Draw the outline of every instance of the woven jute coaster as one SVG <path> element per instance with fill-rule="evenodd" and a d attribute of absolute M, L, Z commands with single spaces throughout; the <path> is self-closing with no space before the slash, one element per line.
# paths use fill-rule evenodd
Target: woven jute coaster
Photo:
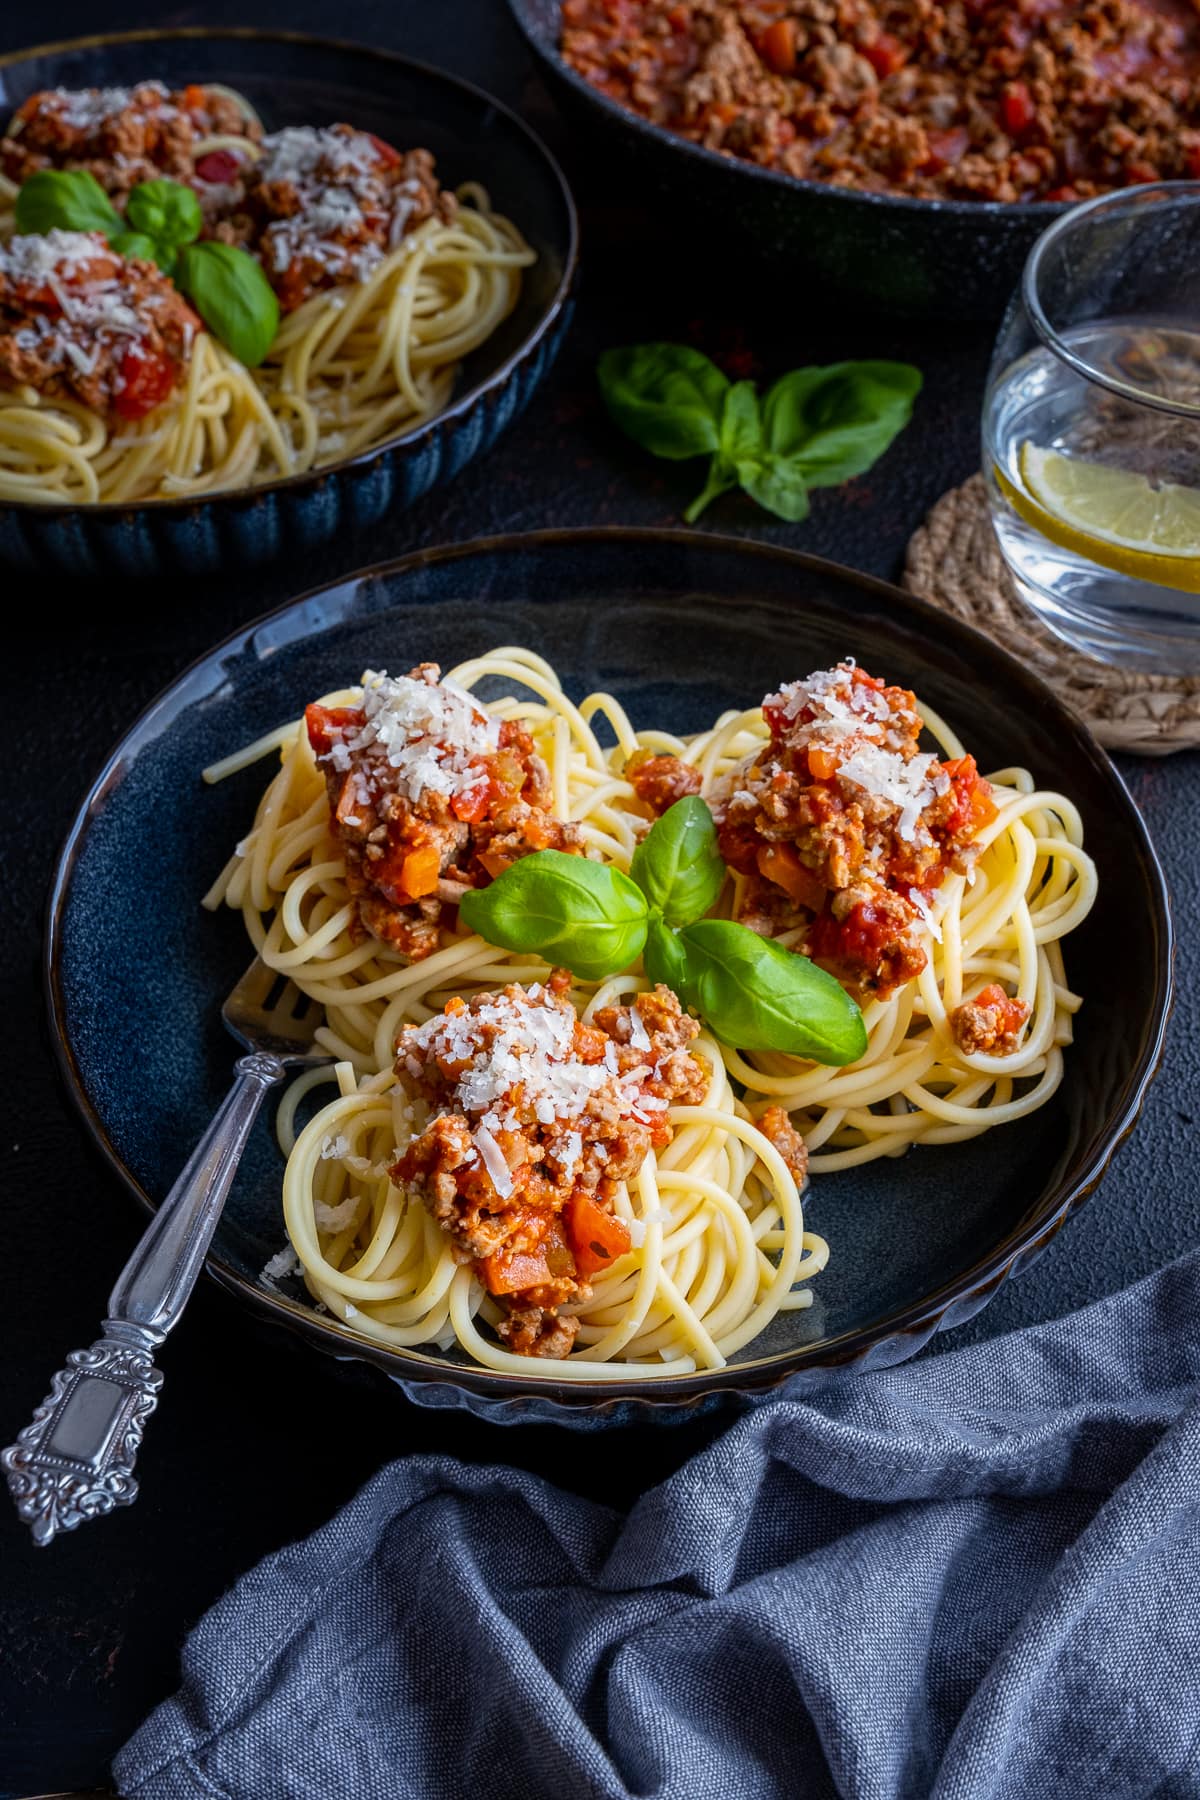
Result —
<path fill-rule="evenodd" d="M 909 590 L 953 613 L 983 631 L 1041 675 L 1070 708 L 1084 720 L 1101 743 L 1113 750 L 1156 756 L 1200 745 L 1200 677 L 1173 677 L 1124 672 L 1077 652 L 1054 636 L 1019 599 L 997 543 L 989 516 L 983 477 L 978 474 L 940 499 L 909 543 L 903 582 Z"/>

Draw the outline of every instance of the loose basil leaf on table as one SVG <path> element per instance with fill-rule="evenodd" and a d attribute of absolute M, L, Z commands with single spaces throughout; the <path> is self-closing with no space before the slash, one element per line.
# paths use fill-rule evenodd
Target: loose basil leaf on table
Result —
<path fill-rule="evenodd" d="M 505 949 L 537 953 L 549 961 L 564 965 L 582 980 L 597 980 L 626 967 L 641 954 L 646 935 L 646 902 L 640 889 L 622 871 L 581 857 L 547 849 L 519 859 L 488 887 L 464 893 L 459 910 L 464 923 L 487 941 Z"/>
<path fill-rule="evenodd" d="M 193 190 L 181 183 L 164 178 L 137 184 L 130 193 L 125 210 L 126 222 L 132 230 L 143 233 L 163 246 L 180 246 L 194 241 L 200 234 L 203 218 L 198 198 Z"/>
<path fill-rule="evenodd" d="M 776 382 L 763 399 L 762 431 L 765 450 L 771 458 L 785 462 L 808 488 L 839 485 L 870 468 L 909 421 L 914 400 L 923 382 L 919 371 L 909 364 L 865 361 L 797 369 Z"/>
<path fill-rule="evenodd" d="M 654 455 L 675 461 L 719 450 L 722 412 L 730 383 L 708 357 L 683 345 L 649 344 L 635 347 L 611 349 L 600 357 L 597 372 L 601 393 L 609 413 L 622 430 Z"/>
<path fill-rule="evenodd" d="M 718 847 L 716 830 L 710 809 L 699 796 L 688 796 L 675 803 L 659 818 L 634 852 L 629 873 L 652 907 L 658 909 L 668 927 L 681 927 L 701 918 L 714 903 L 724 884 L 727 871 Z"/>
<path fill-rule="evenodd" d="M 20 186 L 15 205 L 16 232 L 21 235 L 41 235 L 56 229 L 85 232 L 98 232 L 106 236 L 123 231 L 123 221 L 99 182 L 87 171 L 46 169 L 35 172 Z"/>
<path fill-rule="evenodd" d="M 753 383 L 747 380 L 728 387 L 720 417 L 719 448 L 712 458 L 705 487 L 683 514 L 685 521 L 693 523 L 711 502 L 722 493 L 740 484 L 745 487 L 761 466 L 762 443 L 757 394 Z"/>
<path fill-rule="evenodd" d="M 804 957 L 731 921 L 703 919 L 683 929 L 678 940 L 684 954 L 684 998 L 709 1024 L 717 1037 L 734 1048 L 746 1050 L 777 1050 L 837 1067 L 854 1061 L 865 1053 L 868 1039 L 860 1010 L 834 977 Z"/>
<path fill-rule="evenodd" d="M 259 264 L 247 252 L 225 243 L 204 241 L 180 246 L 174 279 L 181 291 L 187 295 L 212 333 L 247 367 L 257 366 L 269 351 L 280 323 L 278 300 Z"/>

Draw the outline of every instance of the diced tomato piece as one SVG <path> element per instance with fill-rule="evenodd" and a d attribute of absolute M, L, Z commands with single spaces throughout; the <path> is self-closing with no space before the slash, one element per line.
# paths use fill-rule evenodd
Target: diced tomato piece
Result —
<path fill-rule="evenodd" d="M 1160 172 L 1156 166 L 1148 162 L 1136 161 L 1126 164 L 1124 172 L 1127 184 L 1136 185 L 1156 182 L 1160 180 Z"/>
<path fill-rule="evenodd" d="M 784 844 L 767 844 L 759 848 L 756 859 L 758 870 L 765 878 L 781 888 L 798 904 L 815 912 L 820 910 L 825 900 L 825 889 L 815 874 L 804 865 L 793 848 Z"/>
<path fill-rule="evenodd" d="M 400 153 L 392 146 L 373 133 L 366 133 L 376 151 L 384 168 L 396 167 L 401 161 Z"/>
<path fill-rule="evenodd" d="M 310 744 L 316 755 L 324 756 L 328 754 L 334 741 L 348 728 L 361 728 L 365 717 L 360 709 L 347 707 L 329 708 L 317 703 L 311 703 L 305 709 L 305 725 Z"/>
<path fill-rule="evenodd" d="M 460 794 L 455 795 L 451 802 L 451 810 L 460 821 L 470 824 L 478 823 L 486 814 L 491 798 L 491 787 L 486 777 L 481 776 L 479 783 Z"/>
<path fill-rule="evenodd" d="M 968 755 L 942 765 L 952 781 L 953 803 L 947 818 L 947 829 L 952 833 L 974 835 L 995 818 L 998 810 L 993 799 L 990 785 L 978 772 L 974 757 Z"/>
<path fill-rule="evenodd" d="M 578 1273 L 585 1278 L 609 1267 L 632 1247 L 630 1233 L 624 1222 L 606 1210 L 587 1194 L 577 1191 L 569 1201 L 566 1213 L 567 1233 Z"/>
<path fill-rule="evenodd" d="M 764 31 L 758 41 L 758 49 L 763 60 L 774 73 L 783 76 L 794 75 L 797 58 L 797 32 L 794 20 L 786 18 L 775 22 Z"/>
<path fill-rule="evenodd" d="M 923 169 L 935 172 L 954 166 L 966 151 L 970 141 L 969 132 L 964 126 L 926 132 L 927 154 Z"/>
<path fill-rule="evenodd" d="M 1032 97 L 1026 84 L 1022 82 L 1011 82 L 1003 91 L 1000 108 L 1004 129 L 1012 138 L 1020 138 L 1026 134 L 1035 121 L 1036 114 Z"/>
<path fill-rule="evenodd" d="M 1192 179 L 1200 179 L 1200 145 L 1193 144 L 1184 149 L 1184 163 L 1188 177 Z"/>
<path fill-rule="evenodd" d="M 1066 184 L 1051 189 L 1044 195 L 1045 201 L 1058 203 L 1075 201 L 1078 197 L 1076 189 L 1072 185 Z"/>
<path fill-rule="evenodd" d="M 861 53 L 875 71 L 881 81 L 900 70 L 907 58 L 907 51 L 896 37 L 883 31 L 872 44 L 862 48 Z"/>
<path fill-rule="evenodd" d="M 199 179 L 207 183 L 218 184 L 228 184 L 234 181 L 241 171 L 242 165 L 237 156 L 230 150 L 214 150 L 199 158 L 195 165 L 195 172 Z"/>
<path fill-rule="evenodd" d="M 144 417 L 165 401 L 175 385 L 175 368 L 169 358 L 155 353 L 148 353 L 135 345 L 126 350 L 120 366 L 120 385 L 114 397 L 114 408 L 121 417 L 132 420 Z"/>
<path fill-rule="evenodd" d="M 1028 1019 L 1031 1009 L 1027 1002 L 1008 996 L 1001 986 L 993 983 L 985 986 L 975 998 L 973 1004 L 995 1011 L 997 1016 L 996 1025 L 997 1033 L 1002 1036 L 1019 1032 Z"/>

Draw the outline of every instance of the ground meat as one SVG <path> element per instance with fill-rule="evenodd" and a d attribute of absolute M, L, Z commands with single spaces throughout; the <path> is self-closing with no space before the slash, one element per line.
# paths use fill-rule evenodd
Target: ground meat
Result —
<path fill-rule="evenodd" d="M 774 1105 L 768 1107 L 757 1121 L 759 1128 L 779 1153 L 795 1179 L 798 1190 L 803 1188 L 807 1179 L 808 1163 L 807 1147 L 782 1106 Z"/>
<path fill-rule="evenodd" d="M 261 139 L 261 127 L 228 97 L 199 84 L 169 92 L 161 82 L 151 81 L 126 89 L 42 90 L 30 96 L 14 114 L 7 137 L 0 141 L 0 172 L 18 185 L 41 168 L 81 169 L 91 173 L 121 209 L 133 185 L 165 176 L 187 184 L 197 180 L 196 145 L 212 135 L 244 137 L 251 144 Z"/>
<path fill-rule="evenodd" d="M 708 1076 L 688 1048 L 700 1029 L 665 987 L 637 996 L 632 1004 L 601 1008 L 589 1025 L 581 1022 L 569 999 L 571 976 L 557 969 L 546 984 L 454 999 L 426 1025 L 404 1027 L 397 1044 L 396 1080 L 416 1110 L 431 1115 L 397 1159 L 392 1178 L 418 1194 L 463 1261 L 474 1263 L 485 1285 L 506 1310 L 498 1329 L 514 1351 L 539 1355 L 565 1355 L 577 1328 L 574 1318 L 558 1318 L 560 1306 L 589 1296 L 591 1279 L 630 1249 L 630 1230 L 612 1211 L 620 1186 L 635 1177 L 649 1151 L 670 1143 L 669 1106 L 698 1103 L 707 1091 Z"/>
<path fill-rule="evenodd" d="M 602 92 L 694 142 L 797 176 L 854 188 L 930 197 L 1005 201 L 1077 199 L 1134 182 L 1200 176 L 1200 38 L 1195 9 L 1181 0 L 563 0 L 563 59 Z"/>
<path fill-rule="evenodd" d="M 950 1027 L 956 1042 L 965 1054 L 1010 1055 L 1018 1049 L 1022 1030 L 1031 1013 L 1027 1002 L 1009 996 L 999 984 L 989 984 L 972 1001 L 961 1004 L 949 1014 Z"/>
<path fill-rule="evenodd" d="M 314 703 L 306 711 L 307 736 L 327 779 L 332 831 L 345 855 L 347 884 L 356 901 L 358 926 L 416 961 L 437 950 L 443 928 L 452 927 L 461 893 L 487 884 L 525 854 L 545 849 L 582 853 L 580 828 L 552 815 L 549 774 L 528 733 L 517 721 L 494 721 L 463 692 L 440 683 L 437 664 L 421 664 L 400 681 L 376 674 L 365 678 L 362 706 L 332 709 Z"/>
<path fill-rule="evenodd" d="M 702 783 L 700 772 L 675 755 L 639 751 L 627 760 L 624 771 L 637 796 L 656 814 L 661 814 L 681 798 L 699 793 Z"/>
<path fill-rule="evenodd" d="M 152 263 L 118 256 L 99 235 L 54 230 L 42 237 L 16 237 L 0 249 L 0 385 L 32 388 L 48 397 L 74 399 L 97 414 L 128 420 L 140 419 L 167 400 L 182 376 L 200 321 L 174 286 Z"/>
<path fill-rule="evenodd" d="M 832 972 L 859 998 L 885 997 L 920 973 L 927 959 L 921 936 L 932 898 L 949 872 L 969 869 L 979 828 L 995 814 L 989 788 L 969 756 L 946 763 L 919 748 L 922 722 L 911 692 L 884 684 L 849 662 L 790 684 L 764 701 L 763 714 L 771 735 L 766 745 L 716 782 L 710 797 L 723 857 L 740 876 L 737 918 L 767 937 L 793 933 L 797 946 Z"/>
<path fill-rule="evenodd" d="M 364 279 L 405 234 L 434 216 L 448 222 L 456 215 L 456 198 L 439 187 L 431 152 L 419 148 L 402 154 L 377 137 L 342 123 L 325 128 L 290 128 L 264 139 L 262 159 L 246 175 L 243 198 L 212 227 L 211 236 L 246 248 L 259 257 L 285 311 L 293 310 L 317 291 Z"/>

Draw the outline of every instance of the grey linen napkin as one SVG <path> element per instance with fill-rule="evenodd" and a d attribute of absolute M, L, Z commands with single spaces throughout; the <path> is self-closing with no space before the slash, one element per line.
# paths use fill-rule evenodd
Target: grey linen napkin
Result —
<path fill-rule="evenodd" d="M 622 1516 L 519 1471 L 424 1457 L 389 1464 L 324 1529 L 264 1560 L 207 1614 L 184 1647 L 182 1690 L 144 1723 L 115 1764 L 127 1800 L 383 1800 L 520 1797 L 524 1800 L 760 1800 L 837 1795 L 856 1800 L 1196 1800 L 1200 1786 L 1200 1254 L 1062 1321 L 870 1375 L 847 1375 L 745 1411 L 719 1439 Z"/>

